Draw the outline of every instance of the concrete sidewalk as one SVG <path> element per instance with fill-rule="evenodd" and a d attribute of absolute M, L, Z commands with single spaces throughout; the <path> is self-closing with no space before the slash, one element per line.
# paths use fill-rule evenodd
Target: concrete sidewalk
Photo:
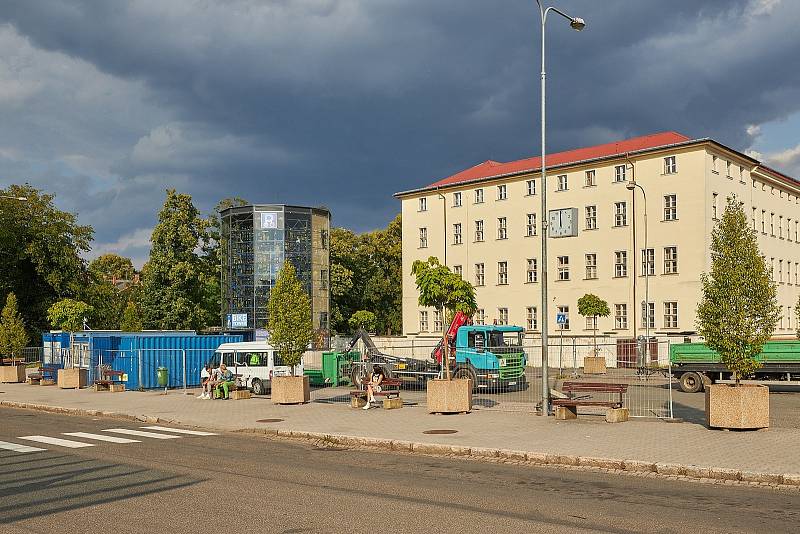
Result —
<path fill-rule="evenodd" d="M 389 411 L 377 408 L 367 411 L 350 408 L 347 404 L 312 403 L 300 406 L 276 406 L 266 397 L 235 401 L 205 401 L 179 391 L 170 391 L 168 395 L 156 392 L 99 393 L 91 390 L 68 390 L 23 384 L 1 384 L 0 406 L 34 405 L 72 410 L 93 410 L 135 417 L 153 417 L 185 425 L 232 431 L 253 431 L 300 437 L 318 437 L 325 435 L 341 437 L 343 443 L 363 444 L 422 452 L 451 451 L 462 454 L 517 457 L 540 463 L 592 466 L 588 459 L 596 459 L 595 466 L 703 478 L 721 478 L 800 485 L 800 456 L 797 452 L 800 430 L 781 428 L 753 432 L 713 431 L 694 423 L 670 423 L 653 420 L 634 420 L 620 424 L 607 424 L 602 417 L 582 416 L 576 421 L 559 421 L 530 414 L 476 409 L 468 415 L 429 415 L 423 407 L 411 406 Z M 430 435 L 423 432 L 436 429 L 457 430 L 454 434 Z M 283 419 L 274 423 L 259 423 L 264 419 Z"/>

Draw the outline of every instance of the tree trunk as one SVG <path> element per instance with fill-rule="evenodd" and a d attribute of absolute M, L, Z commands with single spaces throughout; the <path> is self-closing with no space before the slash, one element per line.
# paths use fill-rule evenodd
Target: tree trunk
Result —
<path fill-rule="evenodd" d="M 593 318 L 593 356 L 597 358 L 597 347 L 596 340 L 597 322 L 597 318 L 596 314 Z"/>
<path fill-rule="evenodd" d="M 451 378 L 449 363 L 449 346 L 447 338 L 447 332 L 448 326 L 445 319 L 444 308 L 442 308 L 440 313 L 441 313 L 443 333 L 442 356 L 442 361 L 445 368 L 445 375 L 448 382 Z"/>

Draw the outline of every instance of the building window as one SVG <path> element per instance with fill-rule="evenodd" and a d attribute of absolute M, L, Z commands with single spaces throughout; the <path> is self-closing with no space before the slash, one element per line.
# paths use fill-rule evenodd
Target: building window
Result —
<path fill-rule="evenodd" d="M 329 231 L 326 229 L 321 229 L 320 232 L 320 237 L 321 247 L 326 250 L 329 248 Z"/>
<path fill-rule="evenodd" d="M 454 274 L 455 274 L 461 278 L 463 278 L 463 267 L 460 265 L 454 265 L 453 270 Z"/>
<path fill-rule="evenodd" d="M 712 155 L 712 172 L 718 174 L 718 158 L 716 155 Z"/>
<path fill-rule="evenodd" d="M 536 236 L 536 214 L 531 213 L 527 214 L 526 231 L 526 236 Z"/>
<path fill-rule="evenodd" d="M 569 256 L 557 256 L 557 262 L 558 280 L 562 280 L 562 281 L 570 279 L 569 264 Z"/>
<path fill-rule="evenodd" d="M 460 192 L 455 192 L 453 195 L 453 207 L 460 207 L 462 204 L 462 193 Z"/>
<path fill-rule="evenodd" d="M 529 283 L 536 283 L 538 280 L 538 265 L 537 259 L 533 258 L 527 259 L 526 282 Z"/>
<path fill-rule="evenodd" d="M 664 195 L 664 221 L 672 221 L 677 220 L 677 198 L 675 194 Z"/>
<path fill-rule="evenodd" d="M 741 166 L 739 166 L 739 180 L 742 184 L 746 183 L 744 171 L 744 168 Z"/>
<path fill-rule="evenodd" d="M 503 184 L 497 186 L 497 200 L 506 200 L 507 198 L 507 185 Z"/>
<path fill-rule="evenodd" d="M 497 324 L 500 325 L 508 325 L 508 308 L 498 308 L 498 319 Z"/>
<path fill-rule="evenodd" d="M 419 311 L 419 332 L 429 332 L 428 317 L 428 311 Z"/>
<path fill-rule="evenodd" d="M 761 210 L 761 230 L 762 234 L 766 235 L 766 231 L 765 227 L 766 221 L 766 212 L 765 210 Z"/>
<path fill-rule="evenodd" d="M 474 192 L 474 203 L 478 204 L 479 203 L 483 203 L 484 201 L 484 192 L 482 188 L 480 189 L 476 189 Z"/>
<path fill-rule="evenodd" d="M 478 325 L 484 325 L 485 323 L 485 310 L 483 309 L 477 309 L 475 315 L 475 324 Z"/>
<path fill-rule="evenodd" d="M 568 180 L 567 175 L 561 175 L 557 176 L 557 190 L 560 191 L 564 191 L 568 189 Z"/>
<path fill-rule="evenodd" d="M 557 309 L 557 313 L 565 315 L 566 321 L 562 326 L 562 330 L 569 330 L 570 328 L 569 315 L 569 306 L 558 306 Z"/>
<path fill-rule="evenodd" d="M 614 277 L 627 277 L 627 251 L 616 251 L 615 254 Z"/>
<path fill-rule="evenodd" d="M 508 266 L 507 262 L 503 261 L 504 262 L 498 262 L 498 276 L 497 281 L 498 285 L 508 285 Z"/>
<path fill-rule="evenodd" d="M 779 216 L 778 227 L 779 234 L 778 235 L 779 239 L 783 239 L 783 216 Z"/>
<path fill-rule="evenodd" d="M 664 328 L 678 328 L 678 303 L 673 301 L 671 302 L 664 302 Z"/>
<path fill-rule="evenodd" d="M 787 227 L 786 235 L 786 239 L 790 241 L 792 241 L 792 236 L 791 232 L 792 224 L 792 220 L 791 218 L 787 218 L 787 222 L 786 229 Z"/>
<path fill-rule="evenodd" d="M 526 325 L 528 331 L 534 331 L 538 329 L 538 325 L 537 308 L 534 306 L 526 307 Z"/>
<path fill-rule="evenodd" d="M 480 242 L 484 241 L 484 227 L 483 220 L 476 220 L 475 223 L 475 241 Z"/>
<path fill-rule="evenodd" d="M 596 330 L 597 328 L 597 317 L 595 316 L 587 316 L 585 319 L 585 329 L 588 330 Z"/>
<path fill-rule="evenodd" d="M 647 303 L 643 300 L 641 308 L 642 312 L 641 317 L 641 326 L 644 328 L 655 328 L 655 303 L 651 302 Z"/>
<path fill-rule="evenodd" d="M 419 204 L 418 211 L 422 212 L 423 211 L 427 211 L 427 198 L 423 197 L 424 198 L 419 198 Z"/>
<path fill-rule="evenodd" d="M 419 248 L 427 248 L 428 244 L 427 233 L 427 228 L 420 228 L 419 231 Z"/>
<path fill-rule="evenodd" d="M 585 254 L 586 274 L 586 279 L 597 279 L 597 258 L 596 253 Z"/>
<path fill-rule="evenodd" d="M 457 245 L 462 243 L 462 227 L 461 223 L 453 223 L 453 245 Z"/>
<path fill-rule="evenodd" d="M 669 156 L 664 158 L 664 174 L 672 174 L 677 172 L 676 156 Z"/>
<path fill-rule="evenodd" d="M 434 314 L 434 321 L 433 326 L 434 332 L 441 332 L 443 327 L 442 326 L 442 316 L 440 311 L 435 309 Z"/>
<path fill-rule="evenodd" d="M 596 206 L 592 205 L 593 206 L 585 206 L 585 225 L 587 230 L 596 229 L 597 227 L 597 223 L 596 219 L 597 215 L 597 211 Z"/>
<path fill-rule="evenodd" d="M 775 227 L 774 229 L 775 223 L 774 225 L 775 219 L 775 214 L 771 212 L 770 217 L 770 234 L 773 238 L 775 235 Z"/>
<path fill-rule="evenodd" d="M 507 221 L 506 217 L 501 217 L 497 219 L 498 226 L 497 239 L 507 239 Z"/>
<path fill-rule="evenodd" d="M 783 265 L 784 261 L 781 259 L 779 259 L 779 265 L 778 274 L 779 278 L 778 282 L 782 284 L 783 282 Z"/>
<path fill-rule="evenodd" d="M 328 282 L 329 278 L 328 271 L 327 269 L 321 269 L 320 272 L 320 289 L 323 290 L 327 290 L 328 288 Z"/>
<path fill-rule="evenodd" d="M 756 230 L 757 208 L 753 207 L 750 209 L 752 210 L 751 214 L 752 222 L 752 227 L 753 231 L 757 231 Z"/>
<path fill-rule="evenodd" d="M 615 329 L 623 330 L 628 328 L 627 317 L 627 304 L 615 304 Z"/>
<path fill-rule="evenodd" d="M 626 202 L 615 202 L 615 227 L 627 226 L 627 209 Z"/>
<path fill-rule="evenodd" d="M 475 286 L 484 286 L 485 282 L 484 263 L 475 263 Z"/>
<path fill-rule="evenodd" d="M 655 258 L 654 249 L 649 248 L 647 249 L 642 249 L 642 253 L 641 272 L 642 276 L 654 276 L 655 272 Z"/>
<path fill-rule="evenodd" d="M 718 218 L 718 193 L 712 193 L 712 219 L 716 221 Z"/>
<path fill-rule="evenodd" d="M 728 178 L 732 178 L 731 171 L 731 163 L 730 161 L 726 161 L 726 175 Z"/>
<path fill-rule="evenodd" d="M 677 247 L 673 246 L 668 247 L 664 247 L 664 274 L 676 274 L 678 271 L 678 258 Z"/>
<path fill-rule="evenodd" d="M 626 181 L 626 166 L 624 165 L 617 165 L 619 166 L 615 166 L 615 182 L 622 182 Z"/>
<path fill-rule="evenodd" d="M 591 187 L 596 186 L 596 171 L 594 170 L 589 170 L 585 172 L 585 186 L 587 187 Z"/>
<path fill-rule="evenodd" d="M 529 197 L 536 194 L 536 183 L 535 181 L 531 179 L 526 181 L 526 193 Z"/>

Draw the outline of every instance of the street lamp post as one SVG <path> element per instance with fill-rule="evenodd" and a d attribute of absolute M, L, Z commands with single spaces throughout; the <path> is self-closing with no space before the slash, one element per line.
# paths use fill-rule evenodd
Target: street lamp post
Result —
<path fill-rule="evenodd" d="M 645 304 L 643 312 L 643 317 L 645 324 L 645 355 L 649 355 L 650 331 L 650 316 L 649 283 L 650 271 L 648 263 L 648 233 L 647 204 L 646 193 L 643 187 L 635 181 L 635 172 L 632 172 L 632 180 L 626 184 L 626 188 L 631 191 L 632 195 L 633 256 L 634 264 L 633 281 L 634 333 L 635 338 L 636 325 L 635 322 L 636 292 L 636 281 L 635 262 L 636 254 L 635 245 L 636 241 L 635 224 L 636 219 L 635 206 L 635 189 L 637 188 L 641 190 L 644 202 L 644 254 L 642 260 L 644 270 L 645 286 Z M 644 364 L 644 359 L 640 364 L 641 368 Z M 631 168 L 634 169 L 632 161 Z"/>
<path fill-rule="evenodd" d="M 541 0 L 536 0 L 540 11 L 541 23 L 541 216 L 541 255 L 542 275 L 541 306 L 542 382 L 542 416 L 548 416 L 550 412 L 548 365 L 548 301 L 547 286 L 548 282 L 547 231 L 548 224 L 547 220 L 546 201 L 547 192 L 546 173 L 546 82 L 545 55 L 545 27 L 548 13 L 552 11 L 567 19 L 574 30 L 581 31 L 586 25 L 582 18 L 572 17 L 552 6 L 544 8 Z"/>

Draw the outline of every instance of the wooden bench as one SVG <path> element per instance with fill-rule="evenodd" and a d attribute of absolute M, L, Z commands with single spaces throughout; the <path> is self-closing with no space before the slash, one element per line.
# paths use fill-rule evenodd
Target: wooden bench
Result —
<path fill-rule="evenodd" d="M 559 407 L 564 408 L 562 412 L 557 414 L 557 418 L 562 419 L 572 419 L 577 418 L 577 410 L 579 406 L 591 406 L 606 407 L 613 410 L 623 408 L 623 397 L 627 390 L 628 384 L 595 382 L 577 382 L 569 381 L 562 384 L 561 391 L 567 395 L 567 398 L 553 399 L 551 402 L 554 407 Z M 619 394 L 618 400 L 598 400 L 576 397 L 577 393 L 586 393 L 590 394 L 594 393 Z"/>
<path fill-rule="evenodd" d="M 57 373 L 58 369 L 55 367 L 43 366 L 38 368 L 36 373 L 31 373 L 27 378 L 29 384 L 34 385 L 54 385 L 56 382 Z"/>
<path fill-rule="evenodd" d="M 395 379 L 385 378 L 381 383 L 381 391 L 375 391 L 374 396 L 381 396 L 388 400 L 393 399 L 397 401 L 389 403 L 389 407 L 394 408 L 402 407 L 402 401 L 400 398 L 400 388 L 402 385 L 402 379 Z M 366 384 L 364 384 L 364 389 L 354 390 L 350 392 L 351 402 L 351 406 L 356 408 L 364 406 L 367 397 Z M 385 408 L 388 403 L 384 402 Z"/>
<path fill-rule="evenodd" d="M 94 382 L 94 390 L 98 391 L 121 392 L 125 391 L 125 386 L 121 381 L 122 377 L 125 373 L 121 371 L 103 369 L 101 372 L 101 379 Z"/>

